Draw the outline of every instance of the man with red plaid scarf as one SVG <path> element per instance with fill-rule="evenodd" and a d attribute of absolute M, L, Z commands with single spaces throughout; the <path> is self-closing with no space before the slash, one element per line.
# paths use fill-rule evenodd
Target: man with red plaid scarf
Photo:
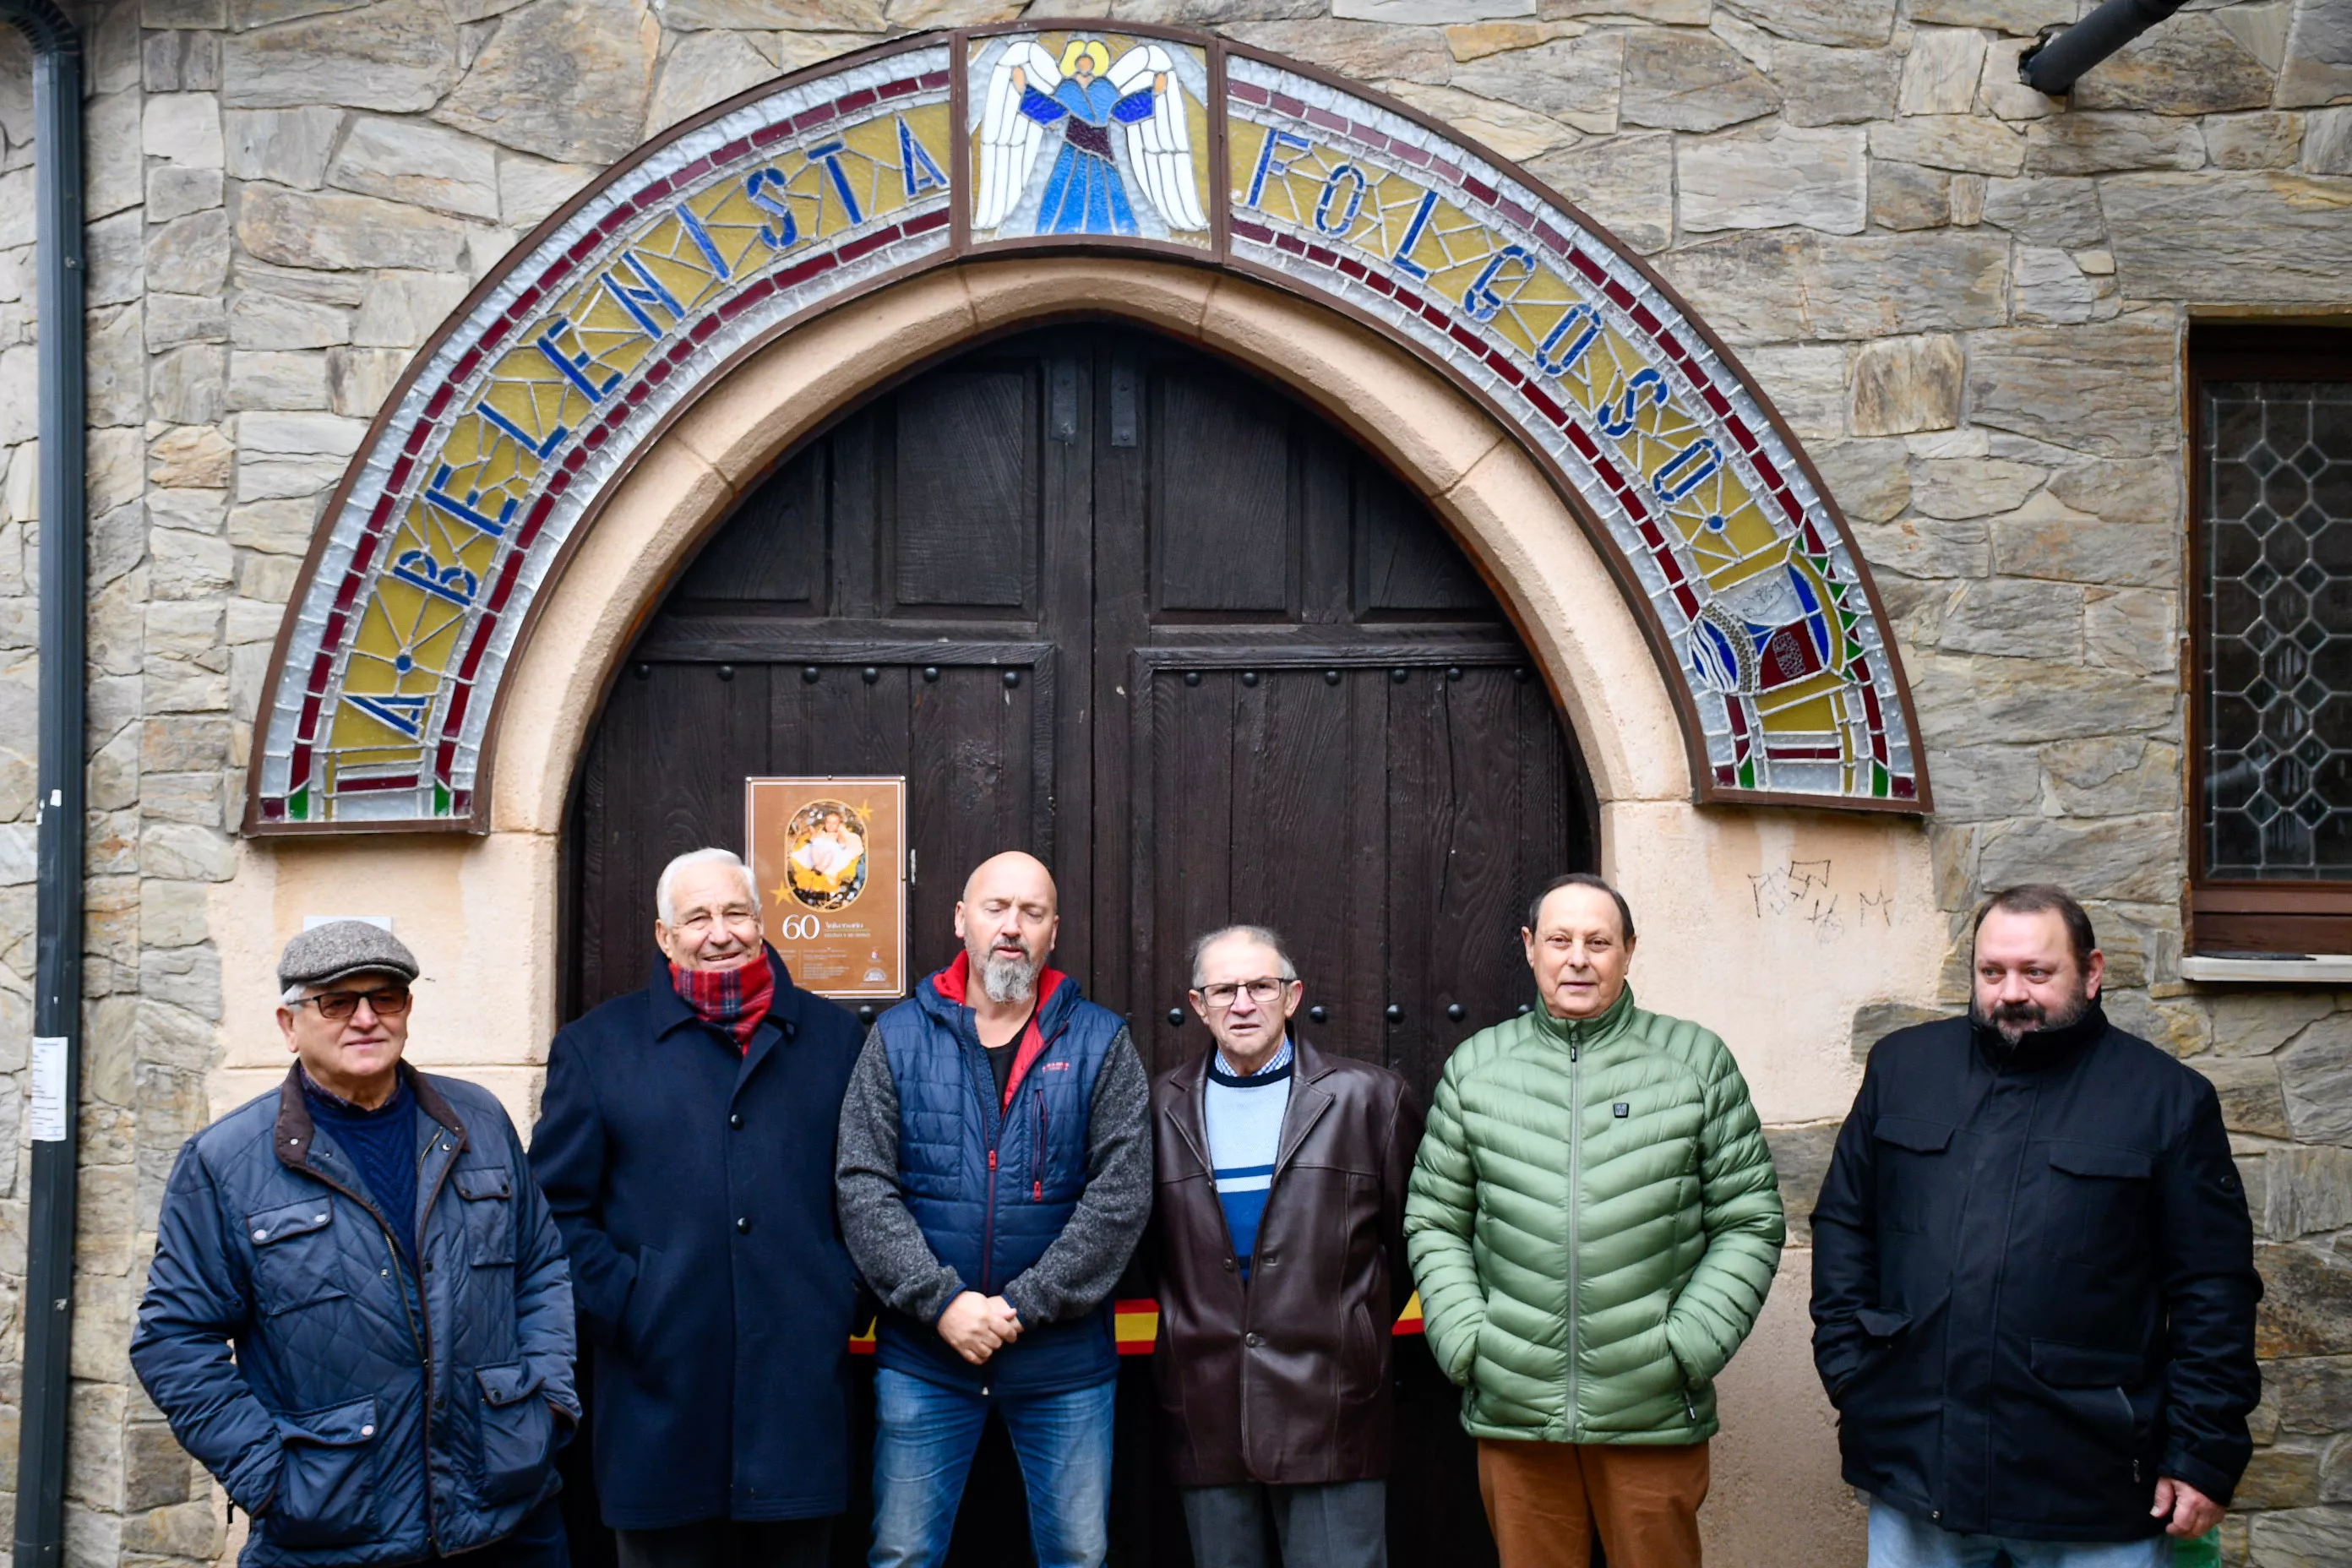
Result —
<path fill-rule="evenodd" d="M 832 1519 L 848 1506 L 849 1472 L 845 1352 L 855 1302 L 855 1277 L 834 1215 L 835 1129 L 862 1032 L 844 1008 L 798 988 L 763 936 L 761 900 L 744 862 L 725 849 L 702 848 L 674 858 L 656 883 L 656 956 L 646 987 L 600 1006 L 556 1036 L 530 1160 L 570 1253 L 579 1321 L 590 1356 L 590 1432 L 603 1522 L 616 1531 L 622 1568 L 814 1568 L 827 1561 Z"/>

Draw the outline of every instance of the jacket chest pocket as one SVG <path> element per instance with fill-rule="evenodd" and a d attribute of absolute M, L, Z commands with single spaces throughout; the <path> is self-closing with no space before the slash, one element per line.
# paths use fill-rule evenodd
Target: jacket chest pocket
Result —
<path fill-rule="evenodd" d="M 1875 1192 L 1880 1227 L 1889 1232 L 1925 1233 L 1937 1229 L 1936 1217 L 1944 1204 L 1950 1177 L 1948 1151 L 1953 1129 L 1948 1125 L 1910 1117 L 1881 1116 L 1873 1128 L 1877 1174 Z"/>
<path fill-rule="evenodd" d="M 301 1201 L 256 1212 L 247 1216 L 247 1239 L 253 1247 L 256 1305 L 264 1317 L 346 1296 L 340 1262 L 333 1201 L 323 1193 Z"/>
<path fill-rule="evenodd" d="M 1076 1076 L 1066 1062 L 1041 1061 L 1032 1070 L 1037 1081 L 1016 1096 L 1007 1119 L 1021 1124 L 1028 1155 L 1021 1169 L 1025 1190 L 1021 1195 L 1035 1202 L 1074 1201 L 1084 1188 L 1086 1117 L 1073 1088 Z M 1050 1076 L 1036 1077 L 1050 1068 Z"/>
<path fill-rule="evenodd" d="M 501 1167 L 460 1168 L 451 1173 L 451 1185 L 459 1198 L 467 1262 L 476 1267 L 513 1267 L 515 1260 L 512 1173 Z"/>
<path fill-rule="evenodd" d="M 2086 1142 L 2054 1142 L 2048 1146 L 2047 1161 L 2051 1169 L 2046 1223 L 2048 1239 L 2059 1255 L 2074 1259 L 2122 1266 L 2143 1250 L 2150 1208 L 2151 1156 L 2139 1151 Z"/>

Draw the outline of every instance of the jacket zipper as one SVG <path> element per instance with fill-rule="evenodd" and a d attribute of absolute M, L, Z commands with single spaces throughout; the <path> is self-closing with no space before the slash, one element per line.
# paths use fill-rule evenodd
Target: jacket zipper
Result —
<path fill-rule="evenodd" d="M 982 1289 L 988 1294 L 993 1279 L 993 1222 L 996 1202 L 1000 1150 L 1008 1107 L 1000 1102 L 992 1108 L 996 1116 L 993 1139 L 987 1152 L 988 1192 L 984 1213 Z M 1063 1031 L 1058 1026 L 1054 1035 L 1045 1038 L 1032 1067 L 1033 1071 L 1042 1063 Z M 982 1048 L 982 1068 L 985 1070 L 985 1047 Z M 1042 1180 L 1037 1184 L 1038 1198 L 1042 1199 Z M 1026 1075 L 1015 1090 L 1027 1086 Z M 975 1024 L 973 1040 L 979 1043 Z"/>
<path fill-rule="evenodd" d="M 1043 1194 L 1042 1177 L 1045 1165 L 1049 1121 L 1045 1097 L 1041 1088 L 1034 1096 L 1036 1107 L 1035 1139 L 1033 1150 L 1033 1203 L 1041 1203 Z"/>
<path fill-rule="evenodd" d="M 394 1283 L 402 1297 L 404 1317 L 419 1352 L 425 1378 L 425 1408 L 421 1414 L 420 1434 L 425 1460 L 425 1514 L 428 1544 L 436 1544 L 433 1519 L 431 1458 L 431 1399 L 434 1371 L 432 1363 L 429 1315 L 424 1309 L 424 1285 L 422 1276 L 422 1236 L 420 1227 L 416 1304 L 410 1304 L 405 1283 L 396 1279 Z M 399 1270 L 403 1266 L 389 1222 L 372 1200 L 319 1171 L 306 1155 L 301 1167 L 323 1184 L 354 1202 L 377 1223 L 392 1268 Z M 436 1125 L 435 1135 L 436 1142 L 444 1133 Z M 436 1184 L 434 1197 L 436 1202 L 440 1184 Z M 420 1173 L 423 1160 L 419 1155 Z"/>
<path fill-rule="evenodd" d="M 434 1420 L 435 1390 L 439 1373 L 434 1360 L 430 1311 L 425 1309 L 428 1288 L 423 1277 L 427 1270 L 423 1224 L 417 1226 L 419 1317 L 422 1322 L 425 1375 L 425 1404 L 420 1425 L 421 1446 L 424 1452 L 425 1508 L 427 1540 L 437 1554 L 440 1549 L 434 1520 L 431 1436 Z M 425 1158 L 435 1151 L 435 1146 L 446 1141 L 452 1159 L 442 1163 L 440 1173 L 420 1207 L 420 1214 L 429 1215 L 446 1182 L 463 1137 L 436 1124 L 433 1136 L 418 1157 L 420 1179 Z"/>
<path fill-rule="evenodd" d="M 1578 1306 L 1580 1236 L 1581 1116 L 1580 1058 L 1580 1026 L 1570 1025 L 1569 1034 L 1570 1063 L 1570 1145 L 1569 1173 L 1568 1333 L 1566 1339 L 1569 1356 L 1568 1401 L 1566 1413 L 1568 1440 L 1573 1441 L 1579 1426 L 1580 1318 Z"/>

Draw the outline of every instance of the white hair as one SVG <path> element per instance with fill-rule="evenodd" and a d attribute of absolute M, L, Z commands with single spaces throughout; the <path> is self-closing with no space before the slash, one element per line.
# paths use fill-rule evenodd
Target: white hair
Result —
<path fill-rule="evenodd" d="M 1196 989 L 1202 984 L 1202 958 L 1210 948 L 1228 939 L 1245 939 L 1270 949 L 1277 958 L 1278 977 L 1286 982 L 1295 982 L 1298 975 L 1284 939 L 1271 929 L 1259 924 L 1235 923 L 1213 930 L 1197 939 L 1191 946 L 1188 961 L 1192 976 L 1192 986 Z"/>
<path fill-rule="evenodd" d="M 719 847 L 701 847 L 680 854 L 668 862 L 657 879 L 655 894 L 657 917 L 665 925 L 675 925 L 676 918 L 673 893 L 676 879 L 686 868 L 703 864 L 719 864 L 732 868 L 740 877 L 746 896 L 756 907 L 759 901 L 758 890 L 751 868 L 733 852 Z"/>

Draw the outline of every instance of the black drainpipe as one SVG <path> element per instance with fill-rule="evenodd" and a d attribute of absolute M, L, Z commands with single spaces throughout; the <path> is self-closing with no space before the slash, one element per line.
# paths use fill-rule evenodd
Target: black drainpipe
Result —
<path fill-rule="evenodd" d="M 2044 27 L 2037 43 L 2019 57 L 2019 79 L 2022 83 L 2053 97 L 2065 96 L 2082 75 L 2180 9 L 2186 0 L 2105 0 L 2092 12 L 2071 26 Z"/>
<path fill-rule="evenodd" d="M 85 721 L 85 357 L 82 193 L 82 51 L 79 32 L 52 0 L 0 0 L 0 16 L 25 35 L 34 52 L 38 360 L 39 683 L 37 891 L 28 1252 L 23 1302 L 24 1350 L 16 1519 L 15 1568 L 58 1568 L 61 1556 L 76 1202 L 83 900 Z"/>

